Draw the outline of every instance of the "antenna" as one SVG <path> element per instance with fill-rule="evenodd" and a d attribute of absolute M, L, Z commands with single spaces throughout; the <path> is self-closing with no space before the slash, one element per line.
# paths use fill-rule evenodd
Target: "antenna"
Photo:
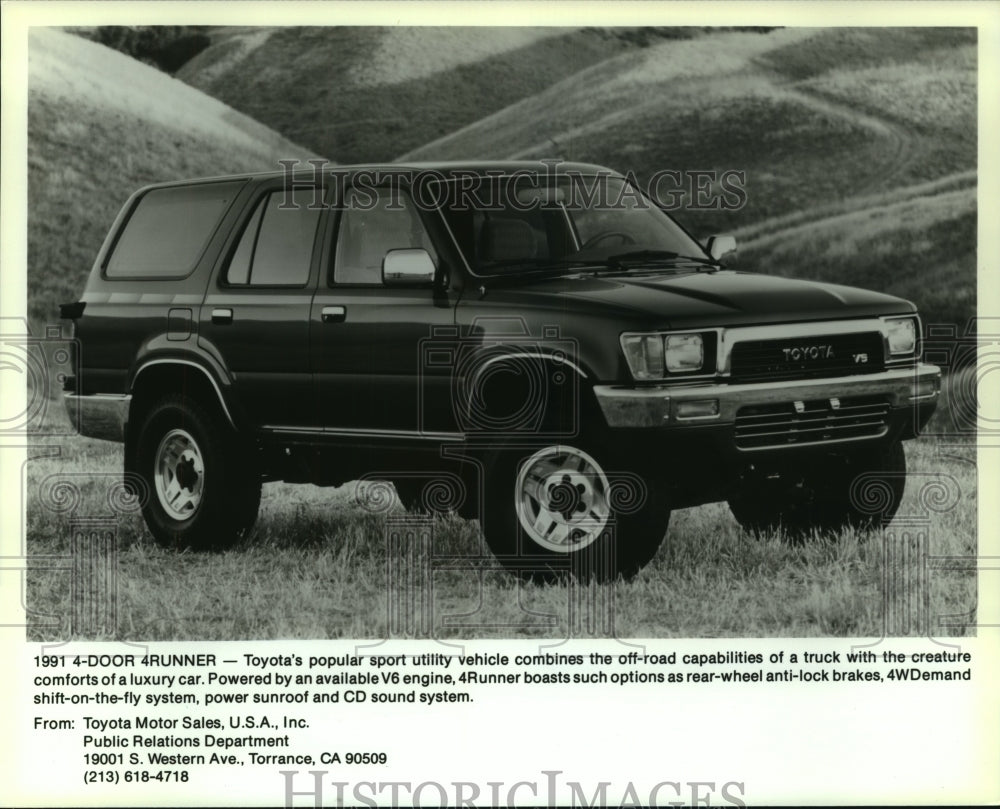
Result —
<path fill-rule="evenodd" d="M 555 147 L 557 152 L 554 156 L 564 161 L 568 161 L 571 159 L 568 153 L 562 154 L 563 147 L 561 145 L 553 136 L 548 136 L 548 141 L 552 143 Z"/>

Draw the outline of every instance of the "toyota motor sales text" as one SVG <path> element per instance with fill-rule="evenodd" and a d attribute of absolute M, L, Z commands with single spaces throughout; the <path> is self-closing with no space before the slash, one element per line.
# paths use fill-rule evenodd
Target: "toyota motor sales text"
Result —
<path fill-rule="evenodd" d="M 220 772 L 236 772 L 242 777 L 273 780 L 277 798 L 287 792 L 285 805 L 338 802 L 349 805 L 512 805 L 530 803 L 586 805 L 743 805 L 747 794 L 742 771 L 715 782 L 650 779 L 646 784 L 561 778 L 555 770 L 517 781 L 435 780 L 421 782 L 389 781 L 399 761 L 419 758 L 389 735 L 379 737 L 343 731 L 351 717 L 380 714 L 384 703 L 407 704 L 406 710 L 433 710 L 445 717 L 455 705 L 506 699 L 505 692 L 570 685 L 583 689 L 639 689 L 770 688 L 785 682 L 822 688 L 838 683 L 857 683 L 873 689 L 904 681 L 913 689 L 934 681 L 969 682 L 974 655 L 967 651 L 875 651 L 829 644 L 799 643 L 772 652 L 717 640 L 697 649 L 559 652 L 537 649 L 465 654 L 406 654 L 401 647 L 371 655 L 351 654 L 332 646 L 321 654 L 256 655 L 231 652 L 207 668 L 208 657 L 185 657 L 172 669 L 142 673 L 143 657 L 124 655 L 37 655 L 33 703 L 43 707 L 30 720 L 33 731 L 78 752 L 82 782 L 90 787 L 205 783 Z M 238 714 L 228 712 L 237 705 L 248 706 Z M 330 740 L 332 726 L 338 727 L 338 739 Z M 350 740 L 354 749 L 334 746 Z"/>

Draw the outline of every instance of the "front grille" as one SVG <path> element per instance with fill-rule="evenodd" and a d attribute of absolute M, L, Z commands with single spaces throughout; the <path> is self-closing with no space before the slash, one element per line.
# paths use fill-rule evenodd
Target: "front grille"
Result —
<path fill-rule="evenodd" d="M 732 382 L 776 381 L 879 372 L 884 370 L 883 339 L 879 331 L 849 334 L 821 335 L 798 338 L 785 338 L 739 342 L 733 347 L 730 364 Z"/>
<path fill-rule="evenodd" d="M 746 406 L 738 410 L 735 419 L 735 443 L 737 448 L 745 450 L 780 447 L 854 439 L 879 437 L 888 430 L 889 398 L 878 396 L 839 398 L 777 404 Z"/>

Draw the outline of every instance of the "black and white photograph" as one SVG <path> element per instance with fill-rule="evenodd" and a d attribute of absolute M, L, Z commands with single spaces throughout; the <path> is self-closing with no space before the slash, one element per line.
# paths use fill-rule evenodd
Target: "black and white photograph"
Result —
<path fill-rule="evenodd" d="M 977 623 L 974 570 L 935 570 L 922 614 L 904 586 L 921 575 L 921 556 L 976 556 L 976 30 L 972 28 L 480 28 L 103 26 L 31 29 L 28 44 L 28 309 L 30 333 L 67 362 L 38 368 L 50 386 L 31 390 L 39 440 L 28 469 L 26 544 L 33 554 L 65 554 L 75 519 L 115 516 L 114 539 L 94 553 L 116 555 L 117 612 L 90 637 L 156 640 L 316 638 L 565 636 L 566 577 L 614 587 L 616 634 L 635 637 L 927 635 L 933 615 L 952 616 L 935 634 L 967 635 Z M 64 639 L 87 629 L 73 627 L 65 574 L 41 570 L 28 578 L 28 609 L 62 619 L 31 626 L 32 640 Z M 411 615 L 387 615 L 387 586 L 401 601 L 419 605 Z M 899 512 L 923 526 L 912 538 L 890 529 Z M 78 593 L 100 612 L 101 593 Z M 706 580 L 725 596 L 704 599 Z M 884 591 L 888 571 L 902 586 Z"/>
<path fill-rule="evenodd" d="M 622 4 L 628 13 L 588 4 L 412 4 L 205 4 L 149 3 L 144 11 L 5 3 L 2 310 L 0 344 L 4 634 L 21 671 L 14 714 L 28 751 L 48 751 L 74 786 L 16 785 L 17 804 L 224 802 L 226 779 L 242 782 L 228 797 L 244 805 L 717 805 L 998 801 L 996 730 L 974 725 L 998 706 L 995 489 L 1000 318 L 996 282 L 996 127 L 997 6 L 956 3 L 954 15 L 908 3 L 838 15 L 834 4 Z M 860 771 L 856 785 L 823 786 L 818 763 L 785 781 L 766 749 L 731 739 L 711 754 L 666 742 L 664 772 L 645 729 L 634 769 L 616 758 L 605 773 L 583 738 L 588 727 L 627 750 L 625 718 L 727 727 L 720 703 L 801 762 L 808 715 L 831 766 Z M 448 769 L 418 738 L 436 723 L 455 740 L 522 710 L 551 725 L 567 752 L 508 725 L 481 748 L 499 769 Z M 904 765 L 913 782 L 885 780 L 849 738 L 864 727 L 875 745 L 916 746 L 915 730 L 941 710 L 953 718 Z"/>

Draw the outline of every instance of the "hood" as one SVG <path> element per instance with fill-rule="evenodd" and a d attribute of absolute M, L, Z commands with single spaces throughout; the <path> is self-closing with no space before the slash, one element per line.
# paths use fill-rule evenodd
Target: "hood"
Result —
<path fill-rule="evenodd" d="M 541 306 L 551 297 L 551 306 L 565 309 L 567 298 L 577 299 L 585 309 L 615 309 L 622 315 L 643 323 L 642 327 L 656 329 L 757 324 L 836 319 L 915 312 L 914 305 L 898 297 L 847 286 L 734 271 L 705 272 L 644 274 L 639 272 L 626 276 L 602 277 L 585 275 L 530 282 L 521 287 L 505 286 L 490 291 L 487 297 L 517 298 L 530 305 Z"/>

